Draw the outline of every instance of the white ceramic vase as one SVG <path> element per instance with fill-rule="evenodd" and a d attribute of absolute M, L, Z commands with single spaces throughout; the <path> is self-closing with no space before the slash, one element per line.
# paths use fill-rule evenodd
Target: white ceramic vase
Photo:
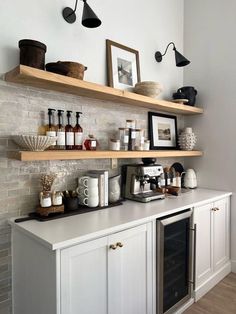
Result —
<path fill-rule="evenodd" d="M 121 175 L 117 175 L 117 176 L 109 178 L 109 201 L 110 203 L 114 203 L 118 201 L 120 198 L 121 193 L 120 180 Z"/>
<path fill-rule="evenodd" d="M 190 151 L 194 149 L 195 145 L 196 145 L 197 139 L 196 135 L 193 133 L 192 128 L 188 127 L 180 134 L 180 135 L 178 140 L 181 151 L 182 150 Z"/>

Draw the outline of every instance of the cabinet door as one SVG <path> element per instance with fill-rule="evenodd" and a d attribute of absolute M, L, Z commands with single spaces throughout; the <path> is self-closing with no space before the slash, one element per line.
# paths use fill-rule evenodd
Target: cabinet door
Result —
<path fill-rule="evenodd" d="M 152 264 L 153 260 L 152 251 L 152 226 L 151 223 L 120 232 L 109 237 L 109 245 L 114 245 L 118 247 L 115 249 L 109 249 L 108 257 L 109 263 L 108 267 L 109 303 L 109 314 L 152 314 L 152 282 L 153 278 L 152 273 Z"/>
<path fill-rule="evenodd" d="M 196 271 L 195 276 L 196 280 L 195 287 L 196 289 L 204 282 L 213 274 L 213 230 L 212 217 L 214 213 L 212 210 L 214 204 L 210 203 L 199 207 L 194 207 L 194 224 L 196 224 Z"/>
<path fill-rule="evenodd" d="M 108 314 L 107 303 L 107 255 L 107 237 L 81 244 L 62 250 L 61 255 L 61 314 Z"/>
<path fill-rule="evenodd" d="M 229 236 L 230 228 L 229 205 L 229 199 L 227 198 L 218 201 L 214 203 L 214 208 L 213 223 L 214 233 L 213 237 L 214 241 L 213 249 L 214 271 L 216 271 L 222 267 L 229 259 L 229 246 L 230 240 L 229 242 L 230 234 Z"/>

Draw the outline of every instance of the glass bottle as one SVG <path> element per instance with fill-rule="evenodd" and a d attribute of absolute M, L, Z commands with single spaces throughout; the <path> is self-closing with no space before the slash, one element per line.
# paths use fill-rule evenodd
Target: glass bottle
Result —
<path fill-rule="evenodd" d="M 82 150 L 83 136 L 83 130 L 79 123 L 80 114 L 82 114 L 82 112 L 76 112 L 76 124 L 74 128 L 74 149 L 78 150 Z"/>
<path fill-rule="evenodd" d="M 60 150 L 65 150 L 65 129 L 63 125 L 63 114 L 64 110 L 58 110 L 58 124 L 56 129 L 58 130 L 56 131 L 57 137 L 57 144 L 56 148 Z"/>
<path fill-rule="evenodd" d="M 89 135 L 87 139 L 85 140 L 84 145 L 85 149 L 88 150 L 96 150 L 97 148 L 98 143 L 96 139 L 95 139 L 93 135 Z"/>
<path fill-rule="evenodd" d="M 66 150 L 73 150 L 74 146 L 74 130 L 71 124 L 71 115 L 72 111 L 67 111 L 67 125 L 65 126 L 66 142 Z"/>
<path fill-rule="evenodd" d="M 49 108 L 48 111 L 48 120 L 49 122 L 47 126 L 46 127 L 46 136 L 52 137 L 56 137 L 56 128 L 54 122 L 55 120 L 54 115 L 55 109 L 53 109 Z M 55 149 L 56 147 L 56 140 L 55 143 L 50 146 L 49 149 Z"/>

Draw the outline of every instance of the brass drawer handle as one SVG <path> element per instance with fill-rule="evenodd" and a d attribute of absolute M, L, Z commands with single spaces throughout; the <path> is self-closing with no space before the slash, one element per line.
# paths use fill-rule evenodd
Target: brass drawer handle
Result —
<path fill-rule="evenodd" d="M 109 247 L 110 249 L 115 250 L 117 249 L 117 245 L 111 244 Z"/>
<path fill-rule="evenodd" d="M 219 211 L 221 209 L 217 208 L 216 207 L 216 211 Z"/>
<path fill-rule="evenodd" d="M 121 247 L 125 246 L 120 242 L 117 242 L 116 245 L 121 248 Z"/>

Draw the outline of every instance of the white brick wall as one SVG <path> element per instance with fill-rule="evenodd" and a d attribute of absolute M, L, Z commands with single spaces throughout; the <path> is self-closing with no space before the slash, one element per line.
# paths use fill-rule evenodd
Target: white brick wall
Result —
<path fill-rule="evenodd" d="M 101 148 L 107 148 L 107 144 L 108 138 L 116 134 L 118 127 L 125 126 L 125 120 L 131 118 L 136 120 L 139 126 L 147 128 L 147 109 L 140 108 L 126 105 L 74 96 L 53 92 L 30 88 L 24 86 L 9 84 L 0 80 L 0 192 L 0 304 L 0 313 L 9 314 L 11 310 L 11 288 L 10 284 L 11 272 L 10 239 L 10 229 L 7 223 L 8 218 L 25 214 L 33 211 L 38 203 L 38 194 L 40 190 L 39 178 L 42 173 L 50 172 L 54 172 L 58 173 L 58 178 L 56 184 L 56 188 L 61 190 L 70 189 L 75 189 L 78 176 L 84 174 L 87 170 L 103 168 L 109 169 L 110 176 L 116 174 L 119 170 L 110 170 L 110 160 L 49 161 L 39 162 L 23 162 L 7 159 L 6 155 L 8 150 L 18 149 L 11 139 L 11 135 L 26 133 L 33 133 L 37 134 L 38 128 L 43 124 L 47 124 L 47 108 L 51 108 L 76 111 L 82 111 L 81 126 L 83 127 L 85 135 L 93 133 L 98 140 Z M 160 159 L 159 161 L 163 166 L 172 164 L 174 159 Z M 178 117 L 178 126 L 183 128 L 184 122 L 182 117 Z M 131 160 L 120 160 L 119 165 L 129 162 Z M 73 114 L 73 123 L 74 125 L 75 119 Z M 177 160 L 183 163 L 183 160 L 179 159 Z M 131 162 L 137 162 L 136 159 Z"/>

